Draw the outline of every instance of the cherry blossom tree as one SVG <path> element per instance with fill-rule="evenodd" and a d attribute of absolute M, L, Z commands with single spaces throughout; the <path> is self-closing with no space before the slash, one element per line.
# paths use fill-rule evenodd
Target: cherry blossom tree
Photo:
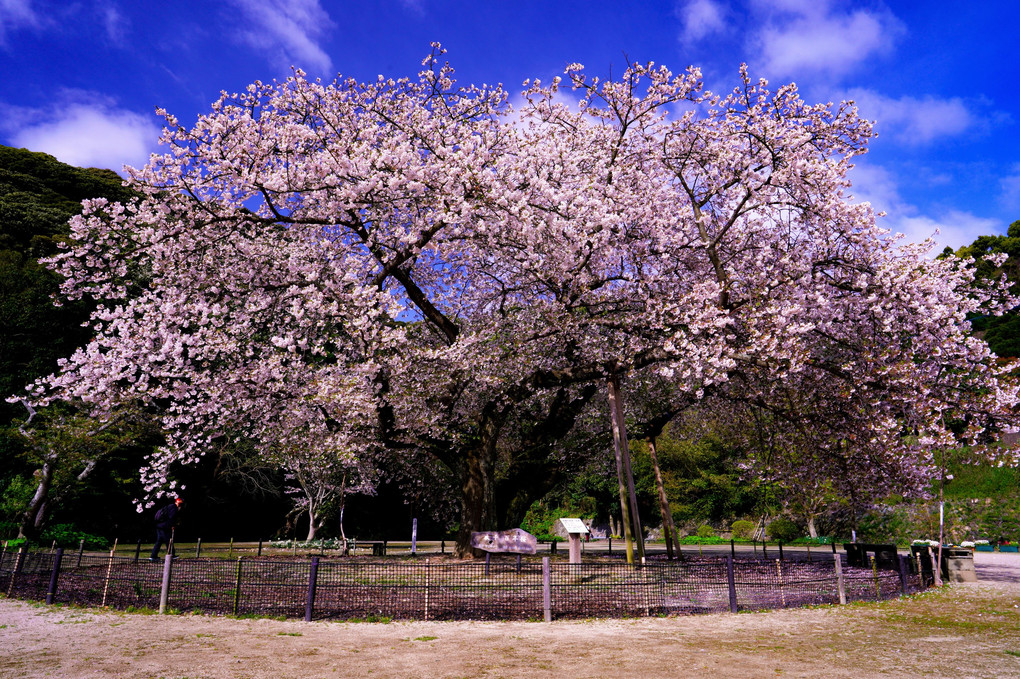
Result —
<path fill-rule="evenodd" d="M 265 454 L 297 434 L 355 457 L 382 449 L 430 454 L 454 471 L 462 488 L 460 550 L 467 554 L 470 531 L 495 527 L 493 475 L 501 440 L 527 415 L 547 441 L 563 435 L 599 389 L 651 371 L 694 400 L 753 371 L 757 399 L 771 398 L 773 388 L 806 373 L 831 392 L 867 406 L 866 433 L 887 441 L 907 426 L 923 445 L 950 441 L 947 412 L 967 413 L 973 435 L 1016 403 L 1016 389 L 1003 383 L 984 344 L 967 336 L 967 312 L 1002 309 L 1002 288 L 970 289 L 971 269 L 957 261 L 935 262 L 887 237 L 868 206 L 852 203 L 845 173 L 872 133 L 851 104 L 808 106 L 792 85 L 773 90 L 742 72 L 739 86 L 725 97 L 704 90 L 699 71 L 634 65 L 618 80 L 602 81 L 571 65 L 564 81 L 526 83 L 523 105 L 512 111 L 502 87 L 458 86 L 437 45 L 417 79 L 320 82 L 302 74 L 223 96 L 190 128 L 166 112 L 165 152 L 128 176 L 140 198 L 124 204 L 93 199 L 72 223 L 73 243 L 50 264 L 64 275 L 63 294 L 102 301 L 92 318 L 96 338 L 33 389 L 37 401 L 76 397 L 103 405 L 133 396 L 161 411 L 170 442 L 147 466 L 148 488 L 158 494 L 170 462 L 195 460 L 224 432 L 240 432 L 264 446 Z M 566 81 L 581 98 L 575 109 L 560 103 L 557 92 Z"/>

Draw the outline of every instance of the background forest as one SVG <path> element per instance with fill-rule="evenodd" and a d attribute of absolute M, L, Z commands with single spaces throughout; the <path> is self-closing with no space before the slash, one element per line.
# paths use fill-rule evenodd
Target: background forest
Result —
<path fill-rule="evenodd" d="M 149 539 L 153 508 L 139 513 L 134 502 L 143 494 L 138 470 L 162 439 L 150 413 L 127 410 L 101 423 L 71 405 L 35 413 L 20 402 L 0 402 L 0 538 L 26 537 L 46 543 L 55 539 L 75 544 L 83 533 L 102 539 Z M 127 192 L 113 171 L 68 166 L 45 154 L 0 146 L 0 393 L 18 395 L 34 379 L 54 371 L 60 360 L 88 341 L 88 301 L 53 305 L 59 280 L 37 260 L 55 252 L 83 198 L 126 199 Z M 892 495 L 876 506 L 862 507 L 822 488 L 807 499 L 749 470 L 739 437 L 704 411 L 674 422 L 656 439 L 656 454 L 673 521 L 681 534 L 729 533 L 734 521 L 785 518 L 795 523 L 797 534 L 845 539 L 854 529 L 862 539 L 899 541 L 938 536 L 937 487 L 929 500 L 906 500 Z M 556 445 L 574 450 L 569 458 L 547 444 L 500 457 L 496 491 L 501 527 L 520 526 L 544 535 L 559 516 L 583 516 L 619 535 L 619 497 L 609 434 L 581 427 L 581 433 Z M 200 464 L 173 470 L 188 505 L 181 539 L 303 537 L 310 531 L 293 478 L 253 456 L 242 440 L 205 457 Z M 407 457 L 389 462 L 373 485 L 373 492 L 328 498 L 319 509 L 320 538 L 339 535 L 341 515 L 347 537 L 407 539 L 413 518 L 417 518 L 422 539 L 446 537 L 456 528 L 455 503 L 442 473 Z M 963 449 L 946 461 L 947 532 L 952 540 L 1020 538 L 1020 476 L 1015 469 L 970 464 Z M 979 274 L 985 281 L 1005 273 L 1012 282 L 1020 276 L 1020 220 L 1003 236 L 983 236 L 954 254 L 973 257 L 1000 252 L 1010 256 L 999 269 L 979 259 Z M 662 521 L 657 485 L 648 443 L 637 435 L 631 442 L 641 519 L 653 533 Z M 994 319 L 974 318 L 973 327 L 1000 357 L 1020 357 L 1020 315 L 1015 313 Z"/>

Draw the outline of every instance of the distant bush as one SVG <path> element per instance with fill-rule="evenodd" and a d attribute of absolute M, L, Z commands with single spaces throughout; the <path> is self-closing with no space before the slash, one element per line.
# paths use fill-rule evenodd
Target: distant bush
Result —
<path fill-rule="evenodd" d="M 753 522 L 746 520 L 737 520 L 731 526 L 732 535 L 734 539 L 751 539 L 754 533 L 755 525 Z"/>
<path fill-rule="evenodd" d="M 701 537 L 694 535 L 689 535 L 680 539 L 681 545 L 712 545 L 729 544 L 729 540 L 717 536 Z"/>
<path fill-rule="evenodd" d="M 770 523 L 766 529 L 766 534 L 769 539 L 773 541 L 787 543 L 801 537 L 802 533 L 801 529 L 792 521 L 786 518 L 781 517 Z"/>
<path fill-rule="evenodd" d="M 716 531 L 710 526 L 706 524 L 703 524 L 698 527 L 697 532 L 698 537 L 704 538 L 708 538 L 717 537 Z"/>

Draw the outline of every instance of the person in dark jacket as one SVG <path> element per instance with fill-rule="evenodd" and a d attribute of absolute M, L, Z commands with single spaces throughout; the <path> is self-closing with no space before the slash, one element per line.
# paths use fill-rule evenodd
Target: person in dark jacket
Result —
<path fill-rule="evenodd" d="M 155 516 L 157 535 L 149 560 L 153 562 L 157 562 L 160 549 L 163 544 L 167 545 L 168 549 L 172 549 L 173 534 L 174 528 L 180 523 L 180 513 L 183 506 L 183 501 L 180 497 L 176 497 L 174 502 L 165 506 L 157 512 Z"/>

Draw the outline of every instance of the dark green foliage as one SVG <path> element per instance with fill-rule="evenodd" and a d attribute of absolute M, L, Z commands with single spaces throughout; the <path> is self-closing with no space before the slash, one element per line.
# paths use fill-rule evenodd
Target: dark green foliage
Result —
<path fill-rule="evenodd" d="M 680 440 L 668 429 L 657 441 L 656 449 L 663 480 L 674 521 L 678 528 L 686 524 L 712 523 L 726 525 L 733 517 L 752 513 L 758 498 L 759 489 L 756 484 L 742 480 L 737 466 L 738 452 L 727 447 L 718 438 L 706 437 L 696 440 Z M 648 513 L 642 506 L 642 517 L 648 517 L 647 523 L 659 520 L 659 515 L 654 475 L 645 442 L 632 442 L 633 463 L 639 495 L 647 498 Z"/>
<path fill-rule="evenodd" d="M 706 524 L 703 524 L 699 526 L 698 525 L 697 534 L 699 538 L 706 538 L 717 537 L 717 534 L 714 528 Z"/>
<path fill-rule="evenodd" d="M 587 502 L 580 506 L 569 506 L 552 507 L 543 501 L 537 501 L 529 509 L 520 527 L 537 537 L 540 541 L 561 540 L 563 539 L 555 535 L 556 524 L 560 518 L 575 518 L 590 519 L 594 518 L 594 502 Z"/>
<path fill-rule="evenodd" d="M 58 292 L 58 277 L 37 262 L 37 258 L 57 253 L 57 244 L 69 234 L 68 220 L 81 211 L 81 199 L 101 197 L 117 200 L 127 199 L 130 194 L 121 184 L 122 179 L 110 170 L 77 168 L 61 163 L 49 155 L 0 146 L 0 393 L 5 397 L 21 391 L 31 380 L 56 370 L 58 359 L 69 355 L 89 338 L 88 330 L 82 326 L 92 308 L 87 302 L 70 303 L 60 307 L 54 306 L 52 296 Z M 26 413 L 21 406 L 0 401 L 0 426 Z"/>
<path fill-rule="evenodd" d="M 785 543 L 790 542 L 802 536 L 804 532 L 799 526 L 789 519 L 784 517 L 781 517 L 768 524 L 766 528 L 766 536 L 772 541 Z"/>
<path fill-rule="evenodd" d="M 44 546 L 51 545 L 55 542 L 57 547 L 70 548 L 78 548 L 84 539 L 84 548 L 92 550 L 101 549 L 108 549 L 111 543 L 107 538 L 87 533 L 77 529 L 73 524 L 59 524 L 49 526 L 41 533 L 39 542 Z"/>
<path fill-rule="evenodd" d="M 1006 236 L 981 236 L 968 246 L 963 247 L 956 251 L 957 256 L 975 258 L 976 272 L 979 284 L 1000 278 L 1004 274 L 1011 283 L 1020 282 L 1020 220 L 1011 223 Z M 997 355 L 1005 357 L 1020 357 L 1020 314 L 1015 310 L 1002 316 L 996 317 L 979 317 L 970 319 L 975 332 L 981 335 Z M 998 267 L 983 259 L 984 255 L 1002 253 L 1009 255 L 1007 261 Z"/>

